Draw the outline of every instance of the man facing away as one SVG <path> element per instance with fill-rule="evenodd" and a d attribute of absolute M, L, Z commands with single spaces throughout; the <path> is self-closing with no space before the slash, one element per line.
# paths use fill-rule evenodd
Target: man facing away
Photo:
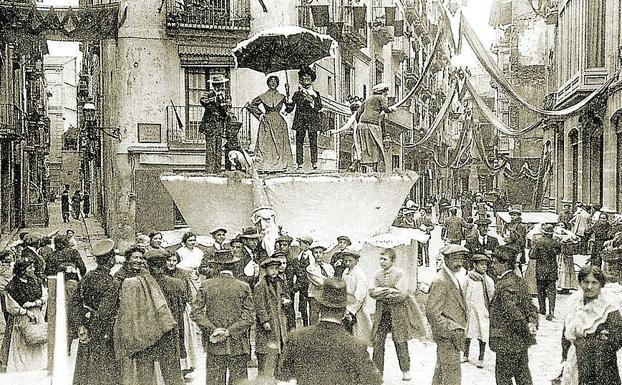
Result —
<path fill-rule="evenodd" d="M 298 385 L 315 385 L 324 384 L 329 385 L 378 385 L 382 384 L 382 379 L 369 357 L 364 343 L 347 333 L 342 324 L 346 309 L 347 299 L 346 282 L 340 278 L 327 278 L 315 300 L 319 303 L 321 316 L 317 325 L 291 331 L 285 347 L 280 379 L 287 381 L 295 379 Z"/>
<path fill-rule="evenodd" d="M 234 385 L 248 378 L 248 374 L 246 365 L 250 358 L 250 329 L 255 320 L 254 305 L 250 288 L 248 284 L 235 278 L 233 274 L 233 269 L 240 259 L 233 256 L 228 249 L 217 250 L 209 262 L 218 268 L 219 273 L 214 277 L 203 282 L 192 305 L 191 318 L 200 327 L 203 337 L 203 344 L 206 355 L 206 385 Z M 229 373 L 227 382 L 227 369 Z"/>
<path fill-rule="evenodd" d="M 516 385 L 532 385 L 532 380 L 528 364 L 528 350 L 530 346 L 536 343 L 535 338 L 538 322 L 538 316 L 537 309 L 532 303 L 524 281 L 514 273 L 515 249 L 508 245 L 498 246 L 493 254 L 491 266 L 493 274 L 497 277 L 495 291 L 489 308 L 490 316 L 490 349 L 496 353 L 495 374 L 497 385 L 513 385 L 512 377 L 516 381 Z"/>

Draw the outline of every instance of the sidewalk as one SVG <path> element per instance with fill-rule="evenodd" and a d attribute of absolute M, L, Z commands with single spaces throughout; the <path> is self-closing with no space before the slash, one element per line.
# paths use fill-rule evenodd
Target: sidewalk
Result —
<path fill-rule="evenodd" d="M 78 220 L 72 219 L 67 223 L 63 222 L 61 213 L 60 202 L 48 204 L 50 218 L 48 227 L 31 227 L 19 229 L 0 238 L 0 250 L 4 249 L 8 245 L 19 239 L 19 235 L 22 231 L 38 233 L 42 235 L 47 235 L 57 230 L 59 231 L 59 234 L 65 234 L 66 230 L 71 229 L 75 232 L 74 236 L 78 244 L 77 247 L 83 257 L 87 254 L 91 244 L 95 243 L 99 240 L 106 238 L 104 230 L 99 222 L 93 217 Z"/>

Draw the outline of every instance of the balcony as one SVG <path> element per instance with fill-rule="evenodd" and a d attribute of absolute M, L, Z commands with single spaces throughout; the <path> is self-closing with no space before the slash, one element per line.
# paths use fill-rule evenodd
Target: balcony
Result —
<path fill-rule="evenodd" d="M 167 141 L 169 149 L 174 150 L 195 149 L 199 149 L 203 150 L 205 145 L 205 135 L 198 130 L 201 122 L 204 110 L 203 106 L 197 105 L 189 106 L 167 106 Z M 234 107 L 230 110 L 242 124 L 238 137 L 241 147 L 245 149 L 249 149 L 250 143 L 251 121 L 252 117 L 248 111 L 242 107 Z"/>
<path fill-rule="evenodd" d="M 410 57 L 409 52 L 410 54 L 410 39 L 404 36 L 402 37 L 397 37 L 393 39 L 392 46 L 392 56 L 401 63 Z"/>
<path fill-rule="evenodd" d="M 250 8 L 250 0 L 186 0 L 185 5 L 175 0 L 166 0 L 166 25 L 168 34 L 185 34 L 194 32 L 210 34 L 215 30 L 232 31 L 240 31 L 246 33 L 250 30 L 250 23 L 251 19 Z"/>
<path fill-rule="evenodd" d="M 585 69 L 582 69 L 569 79 L 563 86 L 558 89 L 556 99 L 556 108 L 564 107 L 582 98 L 597 89 L 604 84 L 607 79 L 608 73 L 606 68 L 589 68 Z"/>
<path fill-rule="evenodd" d="M 387 25 L 386 20 L 385 11 L 383 7 L 372 7 L 372 20 L 371 31 L 373 35 L 382 46 L 386 45 L 393 40 L 393 34 L 389 26 Z"/>
<path fill-rule="evenodd" d="M 17 140 L 21 140 L 23 133 L 23 112 L 18 106 L 11 104 L 0 104 L 0 139 Z"/>
<path fill-rule="evenodd" d="M 420 77 L 420 73 L 419 64 L 417 60 L 413 58 L 410 58 L 407 62 L 407 63 L 404 75 L 408 79 L 416 80 Z"/>
<path fill-rule="evenodd" d="M 364 12 L 359 15 L 360 20 L 357 23 L 355 8 L 360 11 L 363 7 L 346 7 L 344 6 L 338 7 L 336 13 L 329 16 L 328 22 L 327 26 L 318 26 L 314 20 L 311 6 L 300 6 L 298 9 L 298 25 L 304 28 L 320 33 L 330 35 L 339 43 L 341 47 L 356 51 L 361 49 L 367 46 L 367 24 L 365 21 L 366 15 Z"/>
<path fill-rule="evenodd" d="M 405 0 L 404 4 L 406 20 L 410 23 L 413 23 L 417 21 L 421 18 L 421 0 Z"/>

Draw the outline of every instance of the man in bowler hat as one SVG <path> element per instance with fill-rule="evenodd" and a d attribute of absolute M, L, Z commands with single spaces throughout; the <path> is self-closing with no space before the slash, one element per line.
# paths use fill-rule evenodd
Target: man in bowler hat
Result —
<path fill-rule="evenodd" d="M 312 165 L 315 170 L 317 167 L 318 156 L 317 141 L 318 133 L 321 129 L 320 111 L 323 107 L 320 93 L 313 89 L 312 83 L 316 80 L 317 75 L 312 69 L 307 67 L 300 70 L 298 73 L 300 89 L 293 94 L 290 104 L 293 103 L 296 107 L 292 128 L 296 133 L 296 156 L 297 170 L 302 169 L 304 158 L 304 143 L 305 135 L 308 135 Z"/>
<path fill-rule="evenodd" d="M 365 345 L 347 332 L 341 323 L 345 314 L 347 301 L 346 282 L 340 278 L 328 278 L 315 298 L 319 302 L 321 316 L 318 324 L 308 327 L 292 331 L 285 346 L 280 379 L 287 381 L 295 379 L 298 385 L 315 385 L 319 384 L 346 385 L 356 384 L 363 385 L 378 385 L 382 384 L 382 379 L 369 357 Z"/>
<path fill-rule="evenodd" d="M 206 385 L 234 385 L 248 378 L 247 363 L 250 358 L 251 349 L 250 342 L 250 329 L 255 320 L 255 313 L 251 290 L 248 284 L 234 277 L 233 270 L 240 259 L 232 255 L 230 249 L 217 250 L 209 261 L 219 272 L 216 276 L 203 282 L 192 305 L 191 318 L 201 329 L 203 338 L 203 344 L 206 355 Z M 227 369 L 229 373 L 227 383 Z"/>

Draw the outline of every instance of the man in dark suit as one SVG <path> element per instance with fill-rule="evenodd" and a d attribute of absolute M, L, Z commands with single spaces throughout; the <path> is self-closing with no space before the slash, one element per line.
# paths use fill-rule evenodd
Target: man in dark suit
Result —
<path fill-rule="evenodd" d="M 466 326 L 467 322 L 466 303 L 456 273 L 460 271 L 464 258 L 469 254 L 469 250 L 459 245 L 450 244 L 440 249 L 440 251 L 444 258 L 444 265 L 430 287 L 426 310 L 426 316 L 431 326 L 433 338 L 437 345 L 437 360 L 432 385 L 461 385 L 460 350 L 464 348 Z"/>
<path fill-rule="evenodd" d="M 345 313 L 347 299 L 346 282 L 339 278 L 328 278 L 322 288 L 315 298 L 320 305 L 321 313 L 320 322 L 316 325 L 292 331 L 285 346 L 281 375 L 281 379 L 287 381 L 295 379 L 298 385 L 316 385 L 320 384 L 341 385 L 378 385 L 382 384 L 382 379 L 369 357 L 365 345 L 347 332 L 341 323 Z"/>
<path fill-rule="evenodd" d="M 479 219 L 474 222 L 477 227 L 478 234 L 477 237 L 471 238 L 466 240 L 465 247 L 470 250 L 471 254 L 487 254 L 487 252 L 493 252 L 499 245 L 499 240 L 495 237 L 489 234 L 489 225 L 491 224 L 491 220 L 487 218 L 483 219 Z M 466 262 L 465 267 L 468 271 L 472 266 L 472 261 L 470 260 Z"/>
<path fill-rule="evenodd" d="M 231 385 L 236 384 L 248 378 L 247 363 L 250 358 L 251 349 L 250 344 L 250 329 L 255 320 L 254 304 L 252 298 L 251 290 L 248 284 L 235 278 L 232 271 L 239 258 L 233 256 L 229 249 L 217 250 L 209 262 L 219 270 L 218 275 L 203 282 L 192 305 L 191 318 L 201 329 L 203 337 L 203 344 L 206 355 L 206 385 Z M 229 381 L 227 382 L 227 370 L 229 370 Z"/>
<path fill-rule="evenodd" d="M 206 168 L 208 172 L 216 173 L 221 171 L 221 156 L 222 138 L 224 131 L 224 123 L 228 115 L 226 106 L 227 100 L 225 89 L 225 85 L 229 80 L 222 74 L 216 74 L 211 77 L 209 81 L 212 89 L 204 93 L 199 100 L 204 109 L 202 120 L 199 127 L 199 131 L 205 135 L 207 153 Z"/>
<path fill-rule="evenodd" d="M 316 73 L 310 68 L 303 68 L 298 73 L 299 80 L 301 88 L 293 94 L 291 102 L 296 106 L 292 129 L 296 131 L 296 157 L 297 169 L 301 169 L 304 161 L 303 146 L 306 132 L 308 134 L 311 158 L 311 162 L 314 169 L 317 168 L 318 153 L 317 144 L 317 135 L 321 128 L 320 110 L 322 109 L 322 100 L 319 92 L 313 89 L 312 85 L 316 78 Z"/>
<path fill-rule="evenodd" d="M 24 247 L 21 253 L 21 259 L 29 259 L 34 261 L 35 271 L 35 275 L 42 281 L 40 282 L 45 282 L 46 278 L 45 272 L 46 266 L 46 262 L 43 257 L 39 254 L 37 250 L 39 249 L 42 236 L 36 233 L 28 233 L 24 238 Z"/>
<path fill-rule="evenodd" d="M 113 240 L 108 239 L 99 242 L 93 246 L 91 253 L 95 258 L 97 266 L 94 270 L 87 272 L 76 288 L 69 307 L 72 332 L 79 337 L 79 342 L 73 379 L 73 385 L 114 385 L 121 384 L 121 365 L 116 359 L 113 344 L 113 329 L 117 312 L 117 303 L 119 296 L 119 284 L 109 272 L 114 263 L 115 252 Z"/>
<path fill-rule="evenodd" d="M 426 234 L 430 235 L 434 228 L 434 225 L 430 216 L 430 211 L 431 207 L 421 207 L 419 211 L 419 216 L 415 220 L 415 228 L 425 232 Z M 429 265 L 429 240 L 426 242 L 418 242 L 418 266 L 422 266 L 425 260 L 426 267 L 430 266 Z"/>
<path fill-rule="evenodd" d="M 557 258 L 561 252 L 561 243 L 553 238 L 553 226 L 550 224 L 543 224 L 541 231 L 541 235 L 534 240 L 530 253 L 530 257 L 536 261 L 536 278 L 539 308 L 540 314 L 546 315 L 546 303 L 547 297 L 549 304 L 549 312 L 546 319 L 550 321 L 553 319 L 554 315 L 556 295 L 556 283 L 558 276 L 558 267 Z"/>
<path fill-rule="evenodd" d="M 497 385 L 512 385 L 512 378 L 516 380 L 516 385 L 532 385 L 532 380 L 528 364 L 528 350 L 530 346 L 536 343 L 535 336 L 537 331 L 538 319 L 537 309 L 532 303 L 524 281 L 514 273 L 515 255 L 515 250 L 512 246 L 504 245 L 498 247 L 493 254 L 491 266 L 492 273 L 497 276 L 495 291 L 489 308 L 490 316 L 490 349 L 496 353 L 495 376 Z"/>
<path fill-rule="evenodd" d="M 474 225 L 469 224 L 462 218 L 457 216 L 457 207 L 451 207 L 449 210 L 450 215 L 443 223 L 443 228 L 441 232 L 442 238 L 450 243 L 460 245 L 465 238 L 464 234 L 464 230 L 471 229 Z"/>
<path fill-rule="evenodd" d="M 522 269 L 522 265 L 526 263 L 525 256 L 526 238 L 527 230 L 525 226 L 522 222 L 522 211 L 518 208 L 512 208 L 509 212 L 511 220 L 507 226 L 504 238 L 505 243 L 513 247 L 515 251 L 515 255 L 517 256 L 517 262 Z"/>
<path fill-rule="evenodd" d="M 296 274 L 298 267 L 298 261 L 291 247 L 291 243 L 293 242 L 293 238 L 287 235 L 280 235 L 276 241 L 276 251 L 284 254 L 285 264 L 280 267 L 280 272 L 279 276 L 283 282 L 284 291 L 290 301 L 284 304 L 283 308 L 287 321 L 287 327 L 288 331 L 296 328 L 296 317 L 294 305 L 294 299 L 297 289 L 295 284 L 296 282 Z"/>

